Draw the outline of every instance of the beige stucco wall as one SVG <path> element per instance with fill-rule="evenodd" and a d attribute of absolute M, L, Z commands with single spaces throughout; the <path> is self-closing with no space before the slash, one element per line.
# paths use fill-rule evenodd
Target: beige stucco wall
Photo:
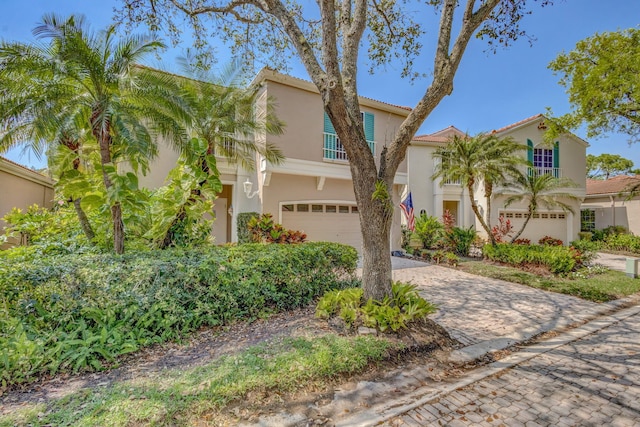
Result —
<path fill-rule="evenodd" d="M 267 136 L 268 141 L 277 145 L 287 158 L 320 162 L 327 162 L 323 157 L 324 112 L 320 95 L 312 89 L 307 90 L 298 86 L 292 86 L 273 81 L 266 81 L 261 90 L 267 93 L 272 100 L 275 107 L 277 117 L 284 122 L 286 126 L 284 134 L 279 136 Z M 361 111 L 374 114 L 375 159 L 377 163 L 380 154 L 385 143 L 389 144 L 404 119 L 409 112 L 404 116 L 372 107 L 363 102 L 361 106 Z M 407 169 L 406 160 L 399 167 L 398 172 L 404 173 Z M 335 162 L 344 164 L 343 168 L 348 168 L 346 162 Z"/>
<path fill-rule="evenodd" d="M 586 189 L 586 145 L 577 138 L 564 135 L 558 138 L 559 146 L 561 177 L 569 178 L 579 186 L 573 191 L 584 196 Z M 512 137 L 518 142 L 526 146 L 528 138 L 532 141 L 535 149 L 542 146 L 546 148 L 553 148 L 545 144 L 543 139 L 545 128 L 538 129 L 539 121 L 534 121 L 526 126 L 525 126 L 501 133 L 499 137 Z M 527 155 L 526 150 L 521 153 L 525 158 Z"/>
<path fill-rule="evenodd" d="M 262 213 L 271 213 L 276 221 L 281 221 L 280 214 L 281 204 L 296 202 L 311 202 L 323 203 L 336 202 L 347 202 L 355 204 L 355 198 L 351 180 L 326 178 L 321 190 L 317 189 L 317 178 L 310 176 L 305 176 L 281 174 L 272 174 L 269 186 L 263 187 L 262 196 Z M 391 239 L 392 250 L 400 250 L 400 223 L 399 194 L 401 186 L 395 185 L 393 193 L 394 207 L 395 205 Z"/>
<path fill-rule="evenodd" d="M 565 200 L 563 201 L 573 209 L 573 213 L 566 211 L 566 217 L 564 222 L 558 219 L 554 220 L 532 219 L 525 230 L 521 237 L 530 239 L 535 244 L 540 238 L 548 235 L 562 240 L 566 244 L 577 239 L 580 228 L 580 204 L 585 195 L 586 189 L 586 143 L 573 136 L 564 135 L 558 138 L 559 148 L 559 160 L 560 176 L 572 180 L 577 186 L 563 190 L 574 195 L 580 199 L 579 201 Z M 543 139 L 545 128 L 539 125 L 544 119 L 534 120 L 525 125 L 500 133 L 499 137 L 512 137 L 517 142 L 526 146 L 528 139 L 532 141 L 535 148 L 541 146 L 553 148 L 545 144 Z M 491 225 L 496 225 L 500 214 L 504 210 L 504 202 L 506 196 L 495 196 L 492 201 Z M 483 212 L 487 211 L 484 193 L 481 186 L 476 191 L 476 198 Z M 513 204 L 507 210 L 513 212 L 526 212 L 527 206 L 523 204 Z M 548 211 L 543 207 L 539 207 L 539 213 L 546 213 L 550 212 L 563 213 L 559 208 Z M 517 231 L 520 221 L 513 218 L 514 229 Z M 522 150 L 522 156 L 527 157 L 527 150 Z M 481 227 L 478 221 L 476 227 L 479 231 Z M 499 188 L 494 192 L 500 192 Z"/>
<path fill-rule="evenodd" d="M 577 240 L 580 229 L 580 201 L 576 200 L 561 199 L 561 201 L 571 207 L 573 213 L 557 208 L 549 210 L 542 206 L 538 208 L 537 214 L 539 215 L 552 213 L 558 215 L 564 215 L 565 219 L 555 218 L 556 219 L 548 218 L 531 218 L 520 238 L 528 239 L 533 243 L 537 243 L 543 236 L 550 236 L 562 240 L 564 244 L 568 244 L 572 241 Z M 504 208 L 504 201 L 507 196 L 495 196 L 492 202 L 492 215 L 491 224 L 495 225 L 499 224 L 499 216 L 505 212 L 522 213 L 523 219 L 513 218 L 510 219 L 513 229 L 512 236 L 516 234 L 520 229 L 524 221 L 524 217 L 527 211 L 527 203 L 513 203 L 508 208 Z"/>
<path fill-rule="evenodd" d="M 2 217 L 14 208 L 18 208 L 24 211 L 31 205 L 36 204 L 42 207 L 51 208 L 53 203 L 54 195 L 53 184 L 50 179 L 37 173 L 8 162 L 0 157 L 0 218 Z M 0 219 L 0 229 L 2 234 L 6 223 Z"/>
<path fill-rule="evenodd" d="M 609 226 L 618 225 L 624 226 L 635 235 L 640 235 L 640 196 L 630 200 L 626 200 L 618 195 L 612 195 L 610 196 L 599 196 L 601 197 L 588 196 L 582 204 L 581 209 L 595 209 L 595 225 L 596 229 L 600 230 Z"/>

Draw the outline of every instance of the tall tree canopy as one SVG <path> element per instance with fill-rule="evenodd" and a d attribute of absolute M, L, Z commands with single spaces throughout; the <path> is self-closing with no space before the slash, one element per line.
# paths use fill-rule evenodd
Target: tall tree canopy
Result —
<path fill-rule="evenodd" d="M 597 156 L 589 154 L 586 158 L 587 172 L 587 177 L 594 179 L 609 179 L 610 177 L 631 172 L 634 165 L 633 161 L 616 154 L 610 154 L 604 153 Z"/>
<path fill-rule="evenodd" d="M 363 285 L 366 298 L 380 299 L 391 294 L 390 233 L 393 209 L 392 200 L 393 180 L 399 165 L 404 159 L 411 140 L 418 128 L 443 98 L 452 92 L 454 77 L 470 40 L 475 35 L 493 44 L 507 45 L 512 40 L 524 34 L 519 24 L 523 15 L 529 12 L 530 0 L 429 0 L 425 2 L 411 2 L 354 0 L 305 2 L 273 0 L 122 0 L 123 5 L 118 14 L 129 23 L 145 23 L 153 30 L 163 29 L 178 38 L 185 18 L 195 29 L 196 44 L 203 45 L 209 36 L 216 35 L 233 45 L 236 50 L 251 55 L 263 53 L 270 55 L 272 66 L 278 66 L 279 53 L 288 52 L 297 55 L 320 94 L 324 107 L 348 156 L 363 237 Z M 372 69 L 398 60 L 403 63 L 402 76 L 430 75 L 421 98 L 383 150 L 376 163 L 365 137 L 358 96 L 358 71 L 360 51 L 363 46 L 367 48 Z M 434 10 L 440 14 L 436 40 L 430 45 L 423 45 Z M 550 0 L 538 0 L 542 4 L 549 4 Z"/>
<path fill-rule="evenodd" d="M 559 124 L 566 128 L 574 129 L 586 122 L 589 137 L 596 137 L 608 132 L 616 132 L 627 134 L 630 142 L 637 142 L 640 137 L 640 28 L 633 28 L 628 30 L 598 34 L 578 42 L 573 51 L 561 54 L 549 64 L 549 68 L 561 75 L 560 84 L 566 87 L 573 111 L 559 118 Z"/>

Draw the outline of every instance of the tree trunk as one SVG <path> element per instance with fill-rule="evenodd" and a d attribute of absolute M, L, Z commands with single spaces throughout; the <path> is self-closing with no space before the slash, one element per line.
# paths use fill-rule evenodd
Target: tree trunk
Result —
<path fill-rule="evenodd" d="M 109 133 L 109 124 L 98 121 L 97 118 L 103 115 L 98 111 L 94 111 L 91 122 L 93 135 L 95 136 L 99 143 L 100 150 L 103 180 L 107 192 L 113 185 L 105 167 L 112 163 L 110 148 L 111 148 L 111 136 Z M 124 226 L 122 218 L 122 210 L 120 202 L 115 202 L 111 207 L 111 214 L 113 227 L 114 249 L 116 254 L 124 254 Z"/>
<path fill-rule="evenodd" d="M 480 212 L 476 203 L 475 198 L 473 192 L 473 187 L 474 183 L 472 181 L 467 187 L 468 192 L 471 205 L 473 211 L 477 219 L 479 220 L 482 227 L 485 230 L 492 245 L 496 245 L 495 239 L 491 231 Z"/>
<path fill-rule="evenodd" d="M 393 206 L 391 200 L 371 200 L 371 191 L 365 191 L 370 185 L 354 183 L 354 188 L 358 202 L 360 218 L 361 231 L 363 238 L 362 256 L 363 262 L 362 278 L 364 291 L 364 300 L 373 299 L 381 302 L 385 297 L 391 298 L 391 287 L 392 279 L 390 234 L 393 212 Z M 358 194 L 364 195 L 363 201 Z"/>
<path fill-rule="evenodd" d="M 89 242 L 92 243 L 95 237 L 95 233 L 92 228 L 87 216 L 81 206 L 81 198 L 72 199 L 79 222 L 84 233 Z M 73 161 L 73 169 L 78 171 L 81 163 L 79 155 L 80 144 L 79 140 L 68 135 L 66 135 L 61 138 L 60 143 L 75 153 L 76 155 Z"/>
<path fill-rule="evenodd" d="M 90 243 L 93 243 L 93 239 L 95 238 L 95 234 L 92 228 L 88 218 L 81 206 L 81 198 L 77 198 L 73 200 L 74 207 L 78 217 L 79 222 L 86 237 Z"/>
<path fill-rule="evenodd" d="M 532 216 L 534 212 L 534 211 L 531 206 L 530 206 L 528 210 L 528 213 L 524 223 L 523 224 L 521 228 L 517 233 L 511 240 L 510 243 L 514 243 L 523 232 Z"/>

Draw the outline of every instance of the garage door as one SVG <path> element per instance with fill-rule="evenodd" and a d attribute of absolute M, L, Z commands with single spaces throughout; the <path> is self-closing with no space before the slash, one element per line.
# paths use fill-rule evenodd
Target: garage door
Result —
<path fill-rule="evenodd" d="M 354 246 L 360 253 L 362 242 L 357 206 L 348 204 L 323 204 L 302 203 L 298 204 L 286 204 L 282 206 L 282 225 L 289 229 L 304 231 L 308 237 L 308 241 L 329 241 L 342 243 Z"/>
<path fill-rule="evenodd" d="M 542 237 L 549 236 L 562 240 L 565 244 L 570 243 L 565 241 L 567 237 L 568 219 L 567 214 L 563 212 L 537 212 L 530 220 L 520 238 L 527 238 L 533 243 L 537 243 Z M 508 211 L 499 213 L 509 219 L 513 227 L 514 233 L 520 230 L 526 218 L 526 214 L 522 212 L 511 212 Z"/>

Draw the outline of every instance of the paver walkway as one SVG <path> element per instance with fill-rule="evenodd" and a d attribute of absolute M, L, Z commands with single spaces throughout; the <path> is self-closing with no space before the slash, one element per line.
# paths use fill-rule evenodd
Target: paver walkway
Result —
<path fill-rule="evenodd" d="M 566 326 L 591 316 L 601 305 L 571 296 L 549 292 L 513 283 L 471 275 L 457 270 L 436 265 L 422 264 L 411 268 L 395 268 L 393 274 L 394 279 L 417 284 L 423 297 L 439 306 L 439 311 L 430 317 L 446 329 L 452 336 L 462 342 L 466 346 L 494 340 L 503 340 L 507 345 L 509 340 L 522 341 L 542 332 Z M 394 263 L 402 265 L 400 261 Z"/>
<path fill-rule="evenodd" d="M 433 425 L 464 426 L 602 426 L 640 426 L 640 315 L 636 309 L 635 314 L 581 339 L 567 343 L 495 375 L 453 391 L 388 421 L 386 426 L 429 426 Z"/>

